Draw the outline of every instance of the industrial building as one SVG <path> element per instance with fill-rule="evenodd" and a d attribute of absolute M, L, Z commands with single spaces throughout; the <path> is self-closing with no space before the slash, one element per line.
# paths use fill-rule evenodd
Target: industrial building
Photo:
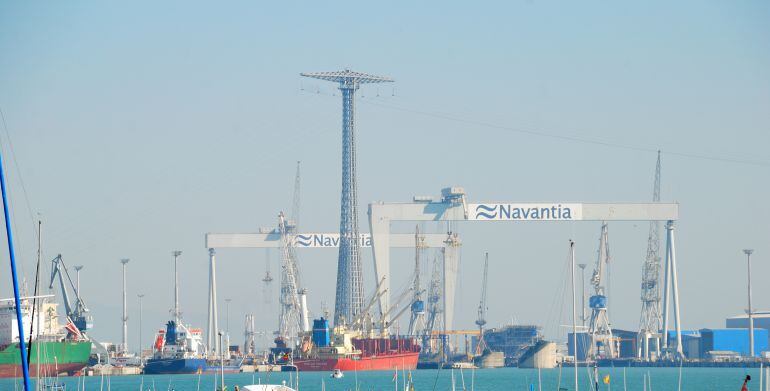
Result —
<path fill-rule="evenodd" d="M 725 357 L 745 357 L 749 355 L 749 339 L 748 328 L 736 328 L 714 329 L 705 328 L 698 330 L 681 330 L 682 350 L 685 357 L 692 360 L 702 360 L 721 359 Z M 613 335 L 618 339 L 620 359 L 634 358 L 637 350 L 636 332 L 612 329 Z M 763 328 L 755 327 L 754 351 L 757 357 L 769 350 L 768 337 L 768 330 Z M 578 332 L 577 337 L 577 361 L 586 361 L 591 338 L 587 332 Z M 567 343 L 569 356 L 575 356 L 572 333 L 569 333 Z M 668 331 L 668 339 L 675 349 L 676 331 Z"/>
<path fill-rule="evenodd" d="M 591 343 L 591 336 L 586 332 L 578 332 L 576 338 L 577 339 L 573 338 L 573 333 L 568 333 L 567 337 L 567 341 L 568 355 L 574 357 L 579 361 L 585 361 L 589 350 L 588 348 Z M 577 353 L 576 353 L 574 345 L 575 340 L 577 343 Z"/>
<path fill-rule="evenodd" d="M 726 329 L 700 329 L 700 348 L 699 350 L 701 358 L 709 358 L 712 352 L 734 352 L 739 354 L 744 357 L 749 355 L 749 333 L 747 328 L 730 328 Z M 754 348 L 755 356 L 759 356 L 763 352 L 768 350 L 768 330 L 763 328 L 754 328 Z"/>

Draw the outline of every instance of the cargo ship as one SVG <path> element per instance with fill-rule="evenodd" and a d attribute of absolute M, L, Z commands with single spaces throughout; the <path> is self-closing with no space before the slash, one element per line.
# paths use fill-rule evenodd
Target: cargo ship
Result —
<path fill-rule="evenodd" d="M 207 372 L 208 365 L 202 338 L 202 330 L 198 328 L 193 328 L 183 324 L 181 320 L 181 313 L 179 303 L 179 292 L 177 260 L 179 253 L 174 252 L 174 301 L 172 311 L 173 319 L 167 322 L 165 329 L 160 329 L 156 335 L 153 347 L 153 356 L 145 362 L 144 374 L 190 374 Z"/>
<path fill-rule="evenodd" d="M 187 374 L 200 373 L 206 370 L 207 365 L 202 342 L 202 329 L 194 329 L 172 320 L 167 323 L 165 330 L 160 329 L 155 339 L 153 357 L 145 361 L 144 374 Z"/>
<path fill-rule="evenodd" d="M 293 363 L 299 371 L 362 371 L 385 370 L 416 370 L 420 347 L 416 339 L 407 337 L 393 336 L 375 336 L 372 332 L 366 333 L 348 330 L 343 327 L 337 327 L 331 334 L 328 320 L 322 318 L 313 321 L 312 339 L 304 341 L 299 351 L 295 357 Z"/>
<path fill-rule="evenodd" d="M 71 321 L 64 325 L 60 325 L 57 321 L 57 303 L 46 302 L 52 295 L 37 297 L 38 301 L 34 323 L 32 327 L 32 297 L 22 298 L 22 318 L 24 329 L 28 331 L 32 329 L 32 336 L 29 371 L 31 376 L 55 376 L 60 373 L 75 374 L 87 365 L 91 351 L 91 342 L 85 339 Z M 19 334 L 17 324 L 16 309 L 13 299 L 2 299 L 0 303 L 0 378 L 15 377 L 22 377 L 21 358 L 19 347 Z"/>

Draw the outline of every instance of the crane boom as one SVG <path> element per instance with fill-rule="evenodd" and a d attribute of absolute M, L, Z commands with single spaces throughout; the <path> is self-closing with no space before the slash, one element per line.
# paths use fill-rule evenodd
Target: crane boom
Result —
<path fill-rule="evenodd" d="M 294 228 L 286 221 L 283 211 L 279 215 L 278 225 L 281 238 L 281 260 L 282 264 L 281 283 L 281 312 L 279 322 L 279 337 L 286 341 L 290 346 L 294 346 L 298 342 L 298 338 L 301 322 L 301 312 L 299 296 L 299 278 L 292 245 L 289 238 L 289 231 Z"/>
<path fill-rule="evenodd" d="M 609 248 L 607 223 L 603 221 L 599 242 L 599 247 L 597 251 L 597 258 L 595 268 L 591 279 L 591 283 L 594 287 L 596 295 L 603 295 L 604 293 L 603 279 L 604 273 L 604 266 L 609 263 L 610 259 Z"/>
<path fill-rule="evenodd" d="M 57 276 L 60 284 L 60 288 L 62 292 L 63 303 L 65 307 L 65 311 L 69 317 L 72 309 L 70 302 L 69 295 L 64 279 L 63 274 L 61 270 L 61 266 L 63 263 L 60 253 L 52 260 L 51 276 L 49 285 L 49 289 L 53 289 Z"/>
<path fill-rule="evenodd" d="M 381 296 L 387 292 L 387 289 L 381 291 L 385 278 L 384 276 L 377 285 L 374 293 L 370 299 L 367 304 L 362 310 L 360 314 L 350 323 L 353 325 L 358 325 L 362 323 L 368 314 L 371 309 Z"/>

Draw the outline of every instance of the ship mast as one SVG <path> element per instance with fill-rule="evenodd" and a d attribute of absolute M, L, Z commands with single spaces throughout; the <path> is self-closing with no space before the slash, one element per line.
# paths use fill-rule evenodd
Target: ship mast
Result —
<path fill-rule="evenodd" d="M 172 252 L 174 259 L 174 306 L 172 312 L 172 314 L 175 324 L 179 324 L 180 322 L 181 314 L 179 302 L 179 290 L 178 267 L 178 259 L 182 252 L 183 251 L 176 250 Z"/>

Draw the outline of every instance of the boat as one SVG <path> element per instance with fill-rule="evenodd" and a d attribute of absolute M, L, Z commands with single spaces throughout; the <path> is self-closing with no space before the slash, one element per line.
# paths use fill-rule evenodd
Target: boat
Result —
<path fill-rule="evenodd" d="M 159 330 L 155 340 L 153 357 L 145 361 L 144 374 L 191 374 L 204 372 L 207 368 L 207 362 L 204 354 L 202 340 L 202 330 L 191 328 L 172 320 L 166 323 L 166 330 Z"/>
<path fill-rule="evenodd" d="M 330 375 L 331 378 L 339 379 L 344 377 L 344 375 L 342 371 L 338 369 L 334 369 L 332 373 Z"/>
<path fill-rule="evenodd" d="M 187 374 L 202 373 L 206 371 L 208 367 L 202 337 L 202 330 L 198 328 L 193 328 L 182 323 L 179 302 L 179 290 L 177 264 L 177 258 L 180 253 L 174 252 L 174 300 L 172 312 L 173 319 L 167 322 L 165 329 L 160 329 L 156 335 L 153 347 L 153 356 L 145 361 L 144 374 Z"/>
<path fill-rule="evenodd" d="M 31 376 L 54 376 L 60 373 L 74 374 L 81 370 L 87 365 L 91 351 L 91 342 L 85 339 L 71 322 L 64 325 L 58 324 L 57 304 L 48 301 L 53 295 L 21 298 L 21 309 L 24 328 L 28 332 L 32 324 L 32 313 L 33 299 L 37 299 L 31 345 L 29 370 Z M 17 377 L 22 377 L 21 360 L 15 303 L 13 299 L 1 299 L 0 304 L 0 378 Z"/>
<path fill-rule="evenodd" d="M 302 345 L 302 349 L 296 353 L 293 362 L 299 371 L 362 371 L 399 369 L 408 370 L 416 369 L 420 348 L 418 341 L 412 337 L 390 336 L 374 336 L 372 331 L 365 333 L 359 330 L 351 330 L 339 325 L 334 329 L 334 333 L 330 333 L 328 320 L 321 318 L 313 321 L 312 341 Z"/>
<path fill-rule="evenodd" d="M 247 385 L 242 387 L 241 390 L 246 391 L 294 391 L 296 390 L 288 386 L 284 383 L 280 385 L 271 384 L 267 384 Z"/>
<path fill-rule="evenodd" d="M 224 371 L 224 373 L 240 373 L 241 371 L 242 364 L 244 360 L 242 359 L 230 359 L 226 360 L 222 364 L 219 359 L 210 359 L 206 361 L 206 367 L 204 368 L 204 372 L 213 373 L 219 373 L 220 371 Z"/>

